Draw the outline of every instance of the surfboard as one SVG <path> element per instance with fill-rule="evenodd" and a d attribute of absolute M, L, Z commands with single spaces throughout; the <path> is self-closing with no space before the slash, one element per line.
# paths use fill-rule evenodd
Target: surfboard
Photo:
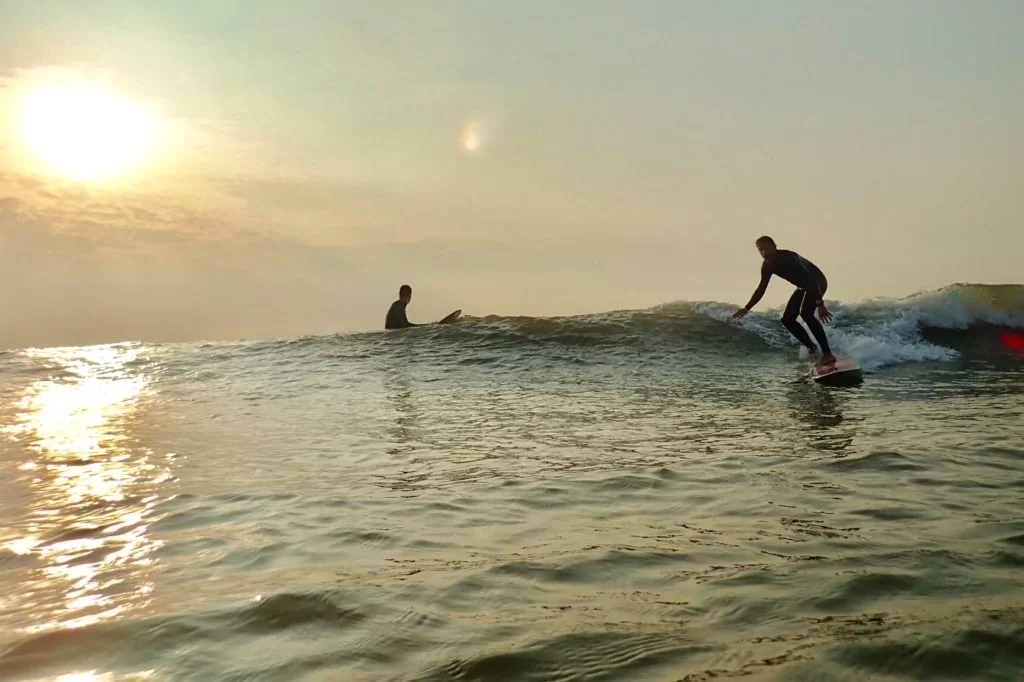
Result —
<path fill-rule="evenodd" d="M 810 377 L 820 384 L 842 386 L 859 384 L 863 379 L 861 369 L 853 359 L 836 353 L 836 360 L 835 364 L 810 363 Z"/>
<path fill-rule="evenodd" d="M 446 324 L 454 322 L 461 316 L 462 310 L 460 309 L 454 311 L 439 321 L 438 324 Z"/>

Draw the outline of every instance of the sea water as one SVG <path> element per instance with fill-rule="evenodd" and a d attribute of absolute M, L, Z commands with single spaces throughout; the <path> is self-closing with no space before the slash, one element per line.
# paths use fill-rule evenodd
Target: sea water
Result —
<path fill-rule="evenodd" d="M 711 303 L 676 303 L 652 309 L 558 319 L 471 317 L 456 325 L 294 339 L 165 345 L 146 343 L 7 351 L 0 358 L 0 680 L 179 680 L 1014 680 L 1024 675 L 1024 288 L 956 285 L 905 299 L 832 305 L 832 342 L 866 371 L 861 386 L 831 389 L 807 380 L 807 364 L 772 310 L 731 322 L 731 308 Z"/>

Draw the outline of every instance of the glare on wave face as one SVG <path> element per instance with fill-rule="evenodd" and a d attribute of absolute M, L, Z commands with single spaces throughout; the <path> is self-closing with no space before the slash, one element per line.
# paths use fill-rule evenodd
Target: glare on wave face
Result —
<path fill-rule="evenodd" d="M 36 84 L 24 95 L 20 113 L 20 135 L 24 144 L 55 173 L 79 181 L 99 181 L 123 174 L 139 165 L 152 144 L 156 129 L 154 117 L 143 107 L 86 83 L 78 82 L 52 82 Z"/>

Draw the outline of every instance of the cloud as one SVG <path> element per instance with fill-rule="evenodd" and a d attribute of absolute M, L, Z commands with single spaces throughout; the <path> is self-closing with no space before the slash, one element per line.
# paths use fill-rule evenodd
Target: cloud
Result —
<path fill-rule="evenodd" d="M 173 230 L 60 228 L 23 211 L 20 199 L 6 198 L 0 205 L 0 286 L 18 294 L 0 299 L 0 347 L 88 344 L 124 340 L 171 341 L 282 337 L 377 328 L 400 283 L 411 283 L 417 291 L 414 320 L 438 319 L 457 307 L 476 314 L 540 314 L 573 312 L 593 297 L 592 288 L 613 285 L 622 274 L 607 268 L 609 261 L 595 262 L 595 252 L 582 247 L 569 256 L 564 244 L 433 237 L 386 244 L 339 246 L 313 244 L 271 232 L 238 230 L 215 239 L 197 239 L 191 234 Z M 611 297 L 603 307 L 623 307 L 627 297 L 639 302 L 642 285 L 621 288 L 623 297 Z"/>
<path fill-rule="evenodd" d="M 193 204 L 168 192 L 139 191 L 93 188 L 21 174 L 0 173 L 0 219 L 14 218 L 42 224 L 66 233 L 87 233 L 116 241 L 119 233 L 161 231 L 195 239 L 212 239 L 235 230 L 235 220 L 228 211 L 220 210 L 201 197 Z"/>
<path fill-rule="evenodd" d="M 11 294 L 0 299 L 0 314 L 6 322 L 0 329 L 0 347 L 94 343 L 130 339 L 180 341 L 201 338 L 237 338 L 336 329 L 342 316 L 335 288 L 337 284 L 353 285 L 350 269 L 336 253 L 322 251 L 313 259 L 303 245 L 252 234 L 235 234 L 220 240 L 197 240 L 175 231 L 127 230 L 112 235 L 80 230 L 68 231 L 11 211 L 18 200 L 6 199 L 0 226 L 0 282 Z"/>

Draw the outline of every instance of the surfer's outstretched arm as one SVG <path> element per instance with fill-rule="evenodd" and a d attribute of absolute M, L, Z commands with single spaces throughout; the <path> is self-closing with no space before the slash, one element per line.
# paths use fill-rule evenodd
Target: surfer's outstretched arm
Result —
<path fill-rule="evenodd" d="M 761 299 L 765 293 L 772 275 L 770 263 L 764 262 L 761 269 L 761 279 L 759 284 L 746 306 L 734 313 L 733 317 L 737 319 L 741 318 L 749 312 Z"/>
<path fill-rule="evenodd" d="M 818 283 L 816 279 L 811 279 L 814 283 L 813 287 L 808 287 L 808 294 L 812 303 L 811 311 L 816 309 L 822 322 L 827 323 L 832 320 L 832 315 L 823 301 L 824 293 L 822 286 Z M 810 318 L 813 320 L 813 313 Z"/>

